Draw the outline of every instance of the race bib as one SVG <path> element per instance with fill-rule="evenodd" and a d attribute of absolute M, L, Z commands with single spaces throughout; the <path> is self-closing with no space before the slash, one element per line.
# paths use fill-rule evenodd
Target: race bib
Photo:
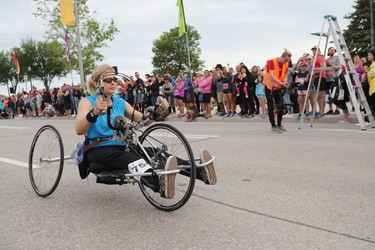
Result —
<path fill-rule="evenodd" d="M 143 159 L 140 159 L 131 163 L 129 163 L 128 168 L 130 172 L 130 173 L 135 174 L 144 173 L 148 170 L 153 168 Z"/>
<path fill-rule="evenodd" d="M 223 83 L 223 89 L 228 89 L 229 85 L 228 87 L 228 83 Z"/>

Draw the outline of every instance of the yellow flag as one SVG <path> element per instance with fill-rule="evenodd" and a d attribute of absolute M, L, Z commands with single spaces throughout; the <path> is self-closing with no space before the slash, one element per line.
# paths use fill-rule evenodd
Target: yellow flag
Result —
<path fill-rule="evenodd" d="M 74 13 L 73 0 L 60 0 L 61 19 L 63 25 L 75 25 L 75 18 Z"/>

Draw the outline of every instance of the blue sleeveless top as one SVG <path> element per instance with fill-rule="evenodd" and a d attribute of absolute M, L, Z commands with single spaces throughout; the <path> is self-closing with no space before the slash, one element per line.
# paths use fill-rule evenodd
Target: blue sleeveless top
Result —
<path fill-rule="evenodd" d="M 92 124 L 84 135 L 90 139 L 104 138 L 113 137 L 113 130 L 108 127 L 107 122 L 107 113 L 103 114 L 104 115 L 99 115 L 96 122 Z M 125 102 L 123 99 L 113 96 L 112 97 L 112 112 L 110 116 L 110 122 L 112 123 L 115 117 L 121 115 L 119 116 L 124 116 L 126 107 Z M 127 143 L 122 143 L 114 139 L 110 139 L 112 140 L 105 141 L 95 146 L 95 147 L 100 146 L 125 146 Z M 97 94 L 87 97 L 93 108 L 95 105 L 95 101 L 97 98 Z"/>

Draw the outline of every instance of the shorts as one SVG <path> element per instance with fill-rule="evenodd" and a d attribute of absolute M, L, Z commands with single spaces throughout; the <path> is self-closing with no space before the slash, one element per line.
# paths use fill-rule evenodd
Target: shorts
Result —
<path fill-rule="evenodd" d="M 223 89 L 223 92 L 224 94 L 228 94 L 233 93 L 233 89 Z"/>
<path fill-rule="evenodd" d="M 217 97 L 218 103 L 223 103 L 223 92 L 217 92 Z"/>
<path fill-rule="evenodd" d="M 327 87 L 326 78 L 321 78 L 320 86 L 319 90 L 318 87 L 319 79 L 319 77 L 315 78 L 314 79 L 314 85 L 316 89 L 318 89 L 319 92 L 320 91 L 326 91 Z"/>
<path fill-rule="evenodd" d="M 204 93 L 203 96 L 203 103 L 210 103 L 211 95 L 210 93 Z"/>
<path fill-rule="evenodd" d="M 259 99 L 257 100 L 266 99 L 266 96 L 264 95 L 257 95 L 256 97 Z"/>
<path fill-rule="evenodd" d="M 305 96 L 306 96 L 308 91 L 306 90 L 298 90 L 298 95 Z"/>
<path fill-rule="evenodd" d="M 175 94 L 175 99 L 182 100 L 184 100 L 184 97 L 183 97 L 176 95 Z"/>
<path fill-rule="evenodd" d="M 331 89 L 334 82 L 335 81 L 326 81 L 326 90 L 329 91 Z"/>

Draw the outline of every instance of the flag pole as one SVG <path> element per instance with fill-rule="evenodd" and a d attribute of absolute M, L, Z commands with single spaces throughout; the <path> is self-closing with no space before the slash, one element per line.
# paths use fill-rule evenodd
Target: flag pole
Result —
<path fill-rule="evenodd" d="M 79 64 L 80 74 L 80 79 L 81 83 L 79 84 L 84 84 L 84 76 L 83 63 L 82 54 L 81 43 L 81 39 L 79 23 L 78 9 L 77 4 L 77 0 L 74 0 L 74 8 L 75 12 L 76 28 L 77 35 L 78 53 Z"/>
<path fill-rule="evenodd" d="M 183 0 L 181 0 L 181 5 L 183 13 L 184 22 L 186 38 L 186 44 L 188 56 L 188 58 L 189 69 L 191 84 L 193 80 L 192 77 L 192 73 L 191 64 L 190 53 L 189 44 L 188 31 L 186 23 L 185 14 L 184 9 Z"/>

